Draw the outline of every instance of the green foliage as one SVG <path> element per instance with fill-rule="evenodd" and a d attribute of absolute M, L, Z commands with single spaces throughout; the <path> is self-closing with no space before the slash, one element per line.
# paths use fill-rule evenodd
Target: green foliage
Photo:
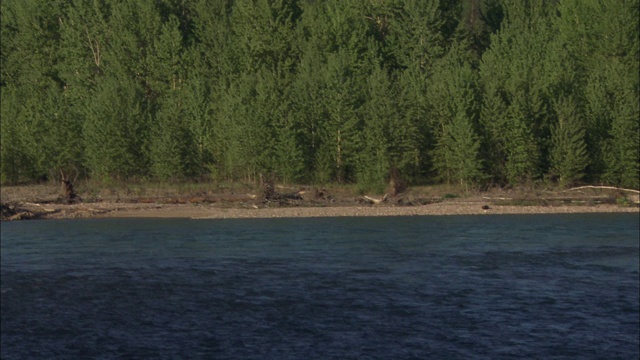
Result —
<path fill-rule="evenodd" d="M 135 175 L 146 174 L 147 160 L 144 154 L 144 144 L 149 133 L 141 103 L 142 93 L 141 89 L 131 82 L 126 80 L 122 81 L 112 78 L 107 78 L 98 85 L 96 91 L 92 94 L 90 103 L 86 109 L 83 135 L 85 152 L 84 157 L 86 167 L 91 175 L 100 178 L 124 178 Z"/>
<path fill-rule="evenodd" d="M 639 123 L 640 113 L 637 91 L 629 90 L 623 91 L 618 100 L 621 103 L 616 107 L 610 133 L 611 137 L 607 144 L 605 156 L 608 166 L 604 176 L 609 182 L 634 189 L 640 188 L 640 152 L 639 141 L 640 127 Z"/>
<path fill-rule="evenodd" d="M 340 52 L 329 56 L 324 72 L 325 76 L 322 80 L 325 88 L 323 102 L 326 113 L 326 117 L 320 132 L 320 149 L 318 150 L 321 154 L 319 168 L 326 172 L 321 176 L 329 180 L 334 180 L 340 182 L 351 180 L 358 142 L 357 136 L 361 126 L 361 119 L 359 115 L 362 104 L 362 88 L 357 79 L 349 75 L 356 70 L 351 65 L 348 58 L 350 54 L 345 51 Z"/>
<path fill-rule="evenodd" d="M 627 207 L 633 205 L 633 202 L 626 197 L 616 197 L 616 204 L 620 206 Z"/>
<path fill-rule="evenodd" d="M 464 114 L 459 114 L 454 117 L 452 122 L 446 126 L 444 132 L 440 136 L 434 159 L 436 167 L 439 171 L 441 175 L 449 181 L 456 181 L 466 187 L 475 184 L 483 178 L 481 167 L 481 162 L 478 155 L 480 145 L 476 134 L 468 118 Z"/>
<path fill-rule="evenodd" d="M 160 108 L 156 113 L 156 118 L 152 124 L 149 151 L 149 157 L 151 164 L 151 173 L 160 180 L 168 180 L 183 179 L 190 176 L 198 175 L 197 146 L 190 131 L 187 114 L 184 105 L 185 101 L 181 90 L 176 90 L 166 95 L 160 104 Z"/>
<path fill-rule="evenodd" d="M 391 136 L 391 126 L 398 126 L 398 113 L 393 99 L 393 95 L 386 72 L 378 67 L 371 75 L 368 82 L 368 100 L 363 110 L 363 127 L 360 139 L 360 149 L 357 163 L 358 183 L 364 189 L 377 189 L 384 188 L 392 161 L 390 152 L 393 140 Z M 401 141 L 400 137 L 394 139 Z"/>
<path fill-rule="evenodd" d="M 558 72 L 549 68 L 549 57 L 553 57 L 554 33 L 551 20 L 552 2 L 515 0 L 503 2 L 504 17 L 500 30 L 491 36 L 491 45 L 483 55 L 479 70 L 480 79 L 484 87 L 484 94 L 480 122 L 483 127 L 483 153 L 487 157 L 488 171 L 496 181 L 517 184 L 539 178 L 547 165 L 551 121 L 554 115 L 550 107 L 553 98 L 558 95 L 549 91 L 556 87 L 556 79 L 546 75 Z"/>
<path fill-rule="evenodd" d="M 422 72 L 427 72 L 435 59 L 439 58 L 445 54 L 447 32 L 446 27 L 446 19 L 438 1 L 427 2 L 415 0 L 398 1 L 397 7 L 388 14 L 374 14 L 371 18 L 378 24 L 384 21 L 388 30 L 388 34 L 384 40 L 392 61 L 391 66 L 397 67 L 418 69 Z"/>
<path fill-rule="evenodd" d="M 434 150 L 434 165 L 440 177 L 448 182 L 457 182 L 466 187 L 474 184 L 482 178 L 480 151 L 480 143 L 475 128 L 475 121 L 477 117 L 476 78 L 462 45 L 456 43 L 445 57 L 434 66 L 434 73 L 431 86 L 428 92 L 428 98 L 431 102 L 433 108 L 432 113 L 434 118 L 437 135 L 437 144 Z"/>
<path fill-rule="evenodd" d="M 604 181 L 611 184 L 638 188 L 638 149 L 640 142 L 637 135 L 639 118 L 638 107 L 640 76 L 638 32 L 638 20 L 640 5 L 637 0 L 618 2 L 605 2 L 593 0 L 583 1 L 562 1 L 558 6 L 559 15 L 555 20 L 558 31 L 558 41 L 574 64 L 573 86 L 576 98 L 584 100 L 582 113 L 584 114 L 585 140 L 590 160 L 585 176 L 592 181 Z"/>
<path fill-rule="evenodd" d="M 563 185 L 571 185 L 579 181 L 584 177 L 584 173 L 589 161 L 585 139 L 585 131 L 582 121 L 577 112 L 577 107 L 574 101 L 570 98 L 566 99 L 560 99 L 555 105 L 555 109 L 558 121 L 552 129 L 552 144 L 551 161 L 553 174 L 559 177 L 559 182 Z"/>
<path fill-rule="evenodd" d="M 638 188 L 639 132 L 640 46 L 638 40 L 640 5 L 638 1 L 569 0 L 370 1 L 358 0 L 91 0 L 10 0 L 0 2 L 0 79 L 1 119 L 0 172 L 2 184 L 31 181 L 56 174 L 58 168 L 74 168 L 98 180 L 139 178 L 186 179 L 207 176 L 223 181 L 256 181 L 262 172 L 285 182 L 355 182 L 362 191 L 384 187 L 392 167 L 411 183 L 423 183 L 438 180 L 472 186 L 486 181 L 511 186 L 553 174 L 563 183 L 594 182 Z"/>
<path fill-rule="evenodd" d="M 0 110 L 0 125 L 2 130 L 0 133 L 0 172 L 2 183 L 17 183 L 26 179 L 33 178 L 35 171 L 33 165 L 35 161 L 29 150 L 31 145 L 28 137 L 29 133 L 23 130 L 28 128 L 23 112 L 19 105 L 17 89 L 6 86 L 0 94 L 2 103 Z"/>
<path fill-rule="evenodd" d="M 506 129 L 508 136 L 506 140 L 507 154 L 506 163 L 505 167 L 507 180 L 513 184 L 518 184 L 525 183 L 536 177 L 538 169 L 539 151 L 534 137 L 528 124 L 529 120 L 522 105 L 516 104 L 512 104 L 508 112 L 508 121 Z"/>

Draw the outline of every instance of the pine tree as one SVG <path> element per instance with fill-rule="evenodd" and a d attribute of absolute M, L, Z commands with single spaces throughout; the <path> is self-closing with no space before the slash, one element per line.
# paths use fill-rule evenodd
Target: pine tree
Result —
<path fill-rule="evenodd" d="M 18 89 L 12 86 L 4 86 L 0 93 L 2 105 L 0 108 L 0 125 L 2 130 L 0 133 L 0 174 L 2 184 L 10 183 L 15 184 L 21 181 L 32 179 L 35 173 L 37 172 L 35 166 L 36 160 L 31 150 L 32 142 L 29 138 L 29 134 L 25 133 L 24 129 L 29 129 L 27 118 L 23 115 L 19 100 L 20 98 Z"/>
<path fill-rule="evenodd" d="M 554 33 L 549 15 L 553 9 L 553 3 L 544 1 L 536 2 L 514 0 L 504 2 L 504 17 L 499 31 L 491 36 L 491 46 L 483 55 L 479 68 L 484 90 L 483 108 L 481 112 L 481 120 L 484 130 L 483 153 L 488 156 L 489 171 L 498 182 L 506 181 L 515 184 L 539 178 L 548 165 L 546 155 L 549 150 L 550 126 L 553 115 L 550 105 L 553 95 L 549 90 L 554 88 L 556 79 L 544 75 L 550 72 L 547 59 L 554 46 Z"/>
<path fill-rule="evenodd" d="M 502 21 L 503 14 L 503 10 L 499 0 L 469 0 L 460 2 L 460 19 L 454 36 L 460 41 L 466 41 L 469 45 L 468 53 L 472 54 L 472 62 L 476 63 L 490 44 L 490 35 L 498 30 Z"/>
<path fill-rule="evenodd" d="M 296 81 L 297 88 L 303 83 L 310 86 L 305 92 L 305 97 L 310 100 L 315 109 L 314 113 L 301 123 L 301 136 L 312 141 L 315 153 L 306 155 L 306 159 L 313 159 L 311 167 L 315 173 L 314 178 L 319 182 L 336 181 L 340 182 L 354 180 L 355 161 L 358 144 L 358 134 L 361 128 L 361 111 L 366 80 L 376 62 L 377 50 L 371 36 L 371 30 L 360 8 L 351 3 L 334 0 L 312 4 L 308 3 L 303 6 L 304 11 L 300 21 L 301 31 L 301 46 L 309 55 L 302 58 L 299 75 Z"/>
<path fill-rule="evenodd" d="M 507 131 L 508 120 L 507 115 L 507 108 L 502 90 L 491 84 L 490 85 L 485 79 L 483 99 L 481 107 L 480 118 L 481 154 L 481 158 L 485 160 L 485 170 L 487 174 L 494 181 L 498 183 L 506 183 L 507 143 L 508 139 L 505 135 Z"/>
<path fill-rule="evenodd" d="M 56 172 L 55 168 L 72 161 L 76 164 L 80 161 L 77 157 L 81 151 L 78 146 L 77 125 L 78 118 L 68 112 L 69 104 L 63 96 L 64 83 L 58 70 L 61 55 L 59 43 L 60 34 L 59 23 L 65 4 L 59 0 L 43 3 L 28 0 L 21 2 L 1 2 L 1 22 L 2 36 L 0 56 L 2 65 L 0 81 L 3 112 L 2 129 L 8 133 L 3 135 L 2 154 L 2 161 L 7 162 L 7 166 L 3 165 L 3 178 L 11 182 L 40 179 Z"/>
<path fill-rule="evenodd" d="M 584 100 L 584 110 L 587 150 L 591 161 L 587 169 L 587 179 L 591 181 L 604 181 L 617 184 L 637 185 L 638 142 L 636 136 L 630 136 L 629 133 L 637 133 L 638 120 L 637 105 L 640 71 L 638 33 L 638 20 L 640 13 L 640 5 L 637 0 L 618 2 L 605 2 L 594 0 L 567 0 L 558 4 L 559 15 L 556 19 L 559 39 L 569 57 L 575 62 L 576 74 L 574 81 L 577 95 Z M 626 181 L 626 174 L 630 174 Z"/>
<path fill-rule="evenodd" d="M 287 71 L 286 67 L 290 67 L 294 64 L 298 57 L 295 38 L 295 27 L 301 12 L 296 0 L 236 0 L 232 9 L 232 30 L 237 41 L 242 66 L 241 71 L 255 72 L 263 67 L 271 71 L 279 69 Z"/>
<path fill-rule="evenodd" d="M 480 143 L 475 130 L 465 113 L 462 112 L 455 115 L 451 122 L 444 127 L 442 132 L 439 137 L 434 157 L 434 161 L 436 168 L 442 177 L 448 181 L 454 181 L 468 189 L 469 186 L 477 183 L 482 180 L 483 176 L 481 169 L 482 165 L 479 156 Z"/>
<path fill-rule="evenodd" d="M 446 52 L 446 39 L 448 35 L 446 31 L 447 18 L 441 10 L 439 2 L 435 1 L 424 2 L 417 0 L 404 0 L 398 2 L 397 9 L 393 9 L 388 18 L 388 34 L 385 39 L 385 49 L 392 56 L 390 67 L 395 68 L 408 68 L 417 69 L 422 73 L 427 72 L 435 59 L 442 57 Z"/>
<path fill-rule="evenodd" d="M 388 77 L 384 69 L 378 68 L 370 76 L 368 82 L 368 100 L 363 109 L 363 128 L 360 133 L 359 144 L 357 174 L 359 186 L 364 190 L 374 190 L 379 193 L 384 188 L 392 161 L 391 157 L 392 143 L 402 140 L 394 138 L 391 129 L 398 121 L 399 116 Z"/>
<path fill-rule="evenodd" d="M 604 175 L 604 178 L 614 184 L 635 189 L 640 188 L 640 140 L 638 136 L 640 133 L 640 105 L 638 102 L 637 86 L 636 89 L 623 89 L 617 100 L 613 117 L 610 133 L 611 138 L 606 145 L 605 159 L 607 160 L 607 169 Z"/>
<path fill-rule="evenodd" d="M 571 185 L 581 180 L 585 174 L 585 170 L 589 160 L 585 140 L 585 132 L 583 123 L 578 113 L 577 106 L 572 98 L 562 98 L 556 102 L 554 107 L 557 117 L 557 122 L 552 129 L 552 144 L 551 161 L 553 174 L 559 177 L 560 184 L 565 185 Z"/>
<path fill-rule="evenodd" d="M 510 106 L 507 116 L 508 120 L 506 130 L 509 136 L 506 140 L 506 163 L 505 165 L 506 177 L 510 184 L 521 184 L 530 181 L 539 174 L 538 168 L 540 156 L 538 147 L 529 124 L 531 121 L 526 112 L 526 107 L 520 103 L 526 98 L 519 95 L 518 101 Z"/>
<path fill-rule="evenodd" d="M 148 177 L 189 179 L 209 174 L 212 178 L 255 181 L 262 172 L 287 182 L 354 182 L 380 188 L 391 168 L 419 183 L 438 176 L 443 180 L 471 185 L 488 177 L 499 185 L 512 185 L 556 174 L 562 183 L 587 182 L 638 187 L 638 103 L 640 84 L 640 44 L 638 40 L 639 0 L 612 1 L 590 0 L 351 1 L 261 0 L 46 0 L 0 1 L 0 91 L 2 99 L 1 182 L 18 182 L 54 176 L 57 168 L 74 167 L 94 177 Z"/>
<path fill-rule="evenodd" d="M 156 117 L 150 128 L 151 134 L 149 148 L 149 157 L 151 164 L 150 170 L 155 177 L 161 180 L 181 180 L 198 175 L 199 165 L 197 161 L 197 148 L 189 128 L 189 121 L 185 107 L 185 96 L 183 88 L 164 94 L 160 107 L 156 113 Z"/>
<path fill-rule="evenodd" d="M 402 86 L 402 83 L 394 76 L 390 76 L 389 95 L 393 101 L 392 103 L 394 111 L 393 116 L 388 117 L 390 121 L 389 128 L 389 137 L 390 141 L 389 150 L 390 164 L 393 171 L 394 167 L 402 176 L 404 180 L 411 182 L 418 181 L 420 176 L 421 156 L 426 135 L 420 127 L 423 119 L 419 105 L 417 105 L 406 102 L 407 98 L 402 95 L 405 90 Z"/>
<path fill-rule="evenodd" d="M 325 89 L 325 84 L 320 71 L 324 66 L 321 59 L 322 55 L 312 44 L 307 44 L 307 49 L 304 56 L 299 65 L 297 74 L 291 86 L 291 111 L 290 116 L 296 119 L 296 133 L 300 147 L 302 161 L 304 165 L 303 169 L 307 181 L 316 181 L 318 151 L 321 147 L 322 141 L 320 129 L 328 116 L 323 102 Z"/>
<path fill-rule="evenodd" d="M 214 116 L 215 110 L 212 98 L 212 86 L 209 86 L 207 79 L 205 75 L 207 72 L 202 63 L 200 56 L 194 51 L 192 54 L 191 65 L 183 89 L 183 94 L 185 125 L 193 142 L 193 168 L 189 171 L 198 176 L 206 175 L 215 177 L 217 173 L 216 168 L 216 158 L 214 154 Z"/>
<path fill-rule="evenodd" d="M 348 181 L 352 175 L 357 146 L 357 135 L 361 126 L 360 122 L 359 113 L 362 102 L 361 88 L 358 83 L 359 78 L 353 75 L 354 70 L 350 61 L 349 55 L 343 52 L 336 54 L 330 54 L 325 70 L 323 68 L 325 88 L 323 103 L 326 110 L 327 117 L 321 129 L 321 144 L 318 170 L 324 172 L 318 176 L 324 181 L 334 180 L 340 182 Z"/>
<path fill-rule="evenodd" d="M 429 83 L 428 98 L 430 102 L 431 113 L 434 120 L 433 127 L 437 135 L 437 140 L 433 158 L 435 168 L 442 179 L 448 182 L 458 182 L 462 185 L 467 187 L 482 179 L 481 171 L 482 165 L 479 155 L 480 145 L 475 126 L 478 111 L 477 90 L 477 81 L 470 64 L 470 58 L 465 50 L 465 44 L 454 43 L 445 57 L 436 63 L 433 76 Z"/>
<path fill-rule="evenodd" d="M 91 175 L 97 178 L 116 178 L 125 179 L 131 176 L 147 174 L 147 160 L 144 149 L 144 145 L 147 141 L 148 125 L 142 110 L 143 90 L 127 79 L 119 79 L 115 77 L 107 76 L 98 85 L 91 97 L 90 106 L 87 107 L 83 129 L 83 140 L 85 151 L 85 165 Z"/>

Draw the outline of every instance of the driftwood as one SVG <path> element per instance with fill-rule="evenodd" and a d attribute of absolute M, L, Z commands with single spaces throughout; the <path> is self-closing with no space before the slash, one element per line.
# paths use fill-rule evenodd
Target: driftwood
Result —
<path fill-rule="evenodd" d="M 385 194 L 382 199 L 377 199 L 367 196 L 363 196 L 363 198 L 374 204 L 379 204 L 383 202 L 386 202 L 388 196 L 389 195 Z"/>
<path fill-rule="evenodd" d="M 513 198 L 501 197 L 492 197 L 484 196 L 481 198 L 488 200 L 513 200 Z"/>
<path fill-rule="evenodd" d="M 36 218 L 36 215 L 30 211 L 16 207 L 16 205 L 2 204 L 0 207 L 1 209 L 0 220 L 6 220 L 10 221 L 17 220 L 24 220 Z"/>
<path fill-rule="evenodd" d="M 282 193 L 275 190 L 278 189 L 296 189 L 294 188 L 289 188 L 275 184 L 273 175 L 267 176 L 260 174 L 260 194 L 255 197 L 267 202 L 276 201 L 285 202 L 288 200 L 302 200 L 303 191 L 297 191 Z"/>
<path fill-rule="evenodd" d="M 640 191 L 633 189 L 628 189 L 610 186 L 595 186 L 590 185 L 586 186 L 582 186 L 560 191 L 558 192 L 564 192 L 577 190 L 584 189 L 604 189 L 622 191 L 626 192 L 630 192 L 638 194 L 640 194 Z"/>

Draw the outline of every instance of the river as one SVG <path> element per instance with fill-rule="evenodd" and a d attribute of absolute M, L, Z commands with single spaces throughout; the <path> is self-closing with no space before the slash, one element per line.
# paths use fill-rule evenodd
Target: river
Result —
<path fill-rule="evenodd" d="M 639 355 L 640 316 L 639 309 L 639 214 L 565 214 L 559 215 L 435 216 L 416 217 L 202 220 L 174 219 L 106 219 L 9 222 L 1 224 L 1 359 L 487 359 L 553 358 L 558 359 L 637 359 Z"/>

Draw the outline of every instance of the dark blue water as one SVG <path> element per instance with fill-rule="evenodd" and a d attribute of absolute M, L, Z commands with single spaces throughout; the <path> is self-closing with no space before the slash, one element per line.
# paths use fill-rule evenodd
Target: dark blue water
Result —
<path fill-rule="evenodd" d="M 155 219 L 40 221 L 1 223 L 1 359 L 372 359 L 548 359 L 637 359 L 639 354 L 639 219 L 637 214 L 550 215 L 236 220 L 177 220 Z"/>

